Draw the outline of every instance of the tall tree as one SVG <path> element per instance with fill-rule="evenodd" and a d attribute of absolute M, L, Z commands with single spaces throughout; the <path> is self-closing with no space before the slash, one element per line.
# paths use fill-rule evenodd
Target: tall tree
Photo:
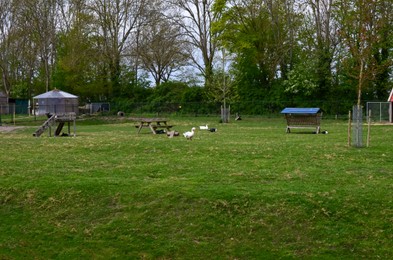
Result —
<path fill-rule="evenodd" d="M 299 24 L 297 15 L 294 11 L 294 7 L 293 2 L 287 1 L 253 0 L 231 0 L 217 2 L 216 11 L 222 13 L 222 19 L 216 25 L 215 29 L 223 31 L 220 37 L 220 42 L 232 53 L 236 56 L 234 64 L 237 72 L 237 81 L 239 85 L 238 91 L 242 98 L 250 101 L 257 99 L 262 100 L 268 98 L 273 86 L 274 81 L 281 77 L 286 77 L 287 70 L 291 68 L 294 61 L 293 57 L 296 44 L 295 33 L 296 27 Z"/>
<path fill-rule="evenodd" d="M 381 34 L 380 21 L 383 17 L 379 11 L 379 1 L 375 0 L 357 0 L 353 1 L 347 0 L 343 0 L 337 3 L 339 8 L 337 12 L 337 19 L 340 24 L 340 35 L 342 39 L 343 48 L 349 51 L 343 62 L 347 65 L 347 72 L 349 76 L 356 80 L 357 84 L 357 106 L 361 105 L 363 91 L 371 82 L 379 72 L 389 65 L 388 61 L 383 64 L 379 64 L 375 55 L 375 50 L 379 49 L 378 45 L 381 41 Z"/>
<path fill-rule="evenodd" d="M 193 53 L 192 59 L 195 66 L 202 74 L 205 80 L 205 85 L 212 81 L 213 74 L 213 66 L 216 50 L 217 52 L 217 43 L 214 39 L 218 36 L 212 30 L 212 23 L 218 19 L 217 14 L 215 15 L 212 9 L 214 0 L 169 0 L 176 10 L 175 11 L 178 15 L 173 18 L 183 29 L 190 42 L 198 52 Z"/>
<path fill-rule="evenodd" d="M 379 39 L 376 45 L 373 49 L 373 55 L 379 68 L 381 68 L 376 72 L 374 83 L 368 93 L 373 93 L 373 95 L 368 97 L 371 99 L 382 100 L 386 99 L 387 94 L 391 89 L 391 84 L 390 77 L 392 70 L 393 61 L 392 57 L 393 53 L 393 16 L 391 15 L 391 11 L 393 8 L 393 0 L 387 0 L 385 1 L 379 1 L 377 6 L 378 20 L 376 26 L 378 28 L 378 32 L 376 32 L 378 39 Z"/>
<path fill-rule="evenodd" d="M 145 9 L 148 5 L 148 0 L 94 0 L 88 4 L 96 19 L 97 25 L 96 34 L 100 37 L 97 37 L 98 43 L 102 48 L 103 53 L 103 57 L 107 66 L 103 68 L 103 74 L 108 76 L 109 85 L 107 87 L 109 96 L 116 96 L 120 90 L 120 79 L 123 59 L 125 54 L 125 49 L 130 42 L 130 38 L 137 27 L 140 16 L 144 13 Z"/>
<path fill-rule="evenodd" d="M 332 18 L 334 0 L 309 0 L 309 4 L 311 11 L 311 16 L 313 19 L 313 32 L 311 41 L 315 50 L 316 68 L 317 89 L 315 96 L 325 98 L 329 91 L 332 83 L 332 68 L 333 57 L 337 41 L 335 37 L 337 29 L 337 25 Z"/>
<path fill-rule="evenodd" d="M 296 34 L 297 34 L 301 23 L 297 11 L 301 6 L 294 0 L 264 0 L 271 25 L 271 37 L 276 51 L 271 53 L 272 59 L 272 68 L 276 65 L 279 69 L 279 74 L 282 79 L 286 79 L 288 71 L 292 69 L 295 62 L 295 57 L 297 46 Z M 278 77 L 276 75 L 271 78 Z"/>
<path fill-rule="evenodd" d="M 300 47 L 296 54 L 296 61 L 288 74 L 288 78 L 284 81 L 285 87 L 285 91 L 294 94 L 298 98 L 318 100 L 323 99 L 325 100 L 329 98 L 329 94 L 332 88 L 333 77 L 332 70 L 334 57 L 337 44 L 337 36 L 336 38 L 337 25 L 332 16 L 334 9 L 333 0 L 308 0 L 298 6 L 298 12 L 302 14 L 302 25 L 298 27 L 296 32 L 298 36 L 296 39 Z"/>
<path fill-rule="evenodd" d="M 19 17 L 19 24 L 23 29 L 25 34 L 28 35 L 29 39 L 32 43 L 32 47 L 37 50 L 42 67 L 42 71 L 46 92 L 51 88 L 51 80 L 54 67 L 56 51 L 56 31 L 58 19 L 57 12 L 58 11 L 57 7 L 56 0 L 21 0 L 18 7 Z"/>
<path fill-rule="evenodd" d="M 12 56 L 11 47 L 13 40 L 14 23 L 13 18 L 12 3 L 9 1 L 0 1 L 0 67 L 2 83 L 5 93 L 9 96 L 11 89 L 11 78 L 12 68 L 10 67 Z"/>
<path fill-rule="evenodd" d="M 84 19 L 82 14 L 90 15 L 87 12 L 87 2 L 89 1 L 83 0 L 57 0 L 59 10 L 58 14 L 59 18 L 59 30 L 62 32 L 67 32 L 71 30 L 74 26 L 80 19 Z"/>
<path fill-rule="evenodd" d="M 230 62 L 230 58 L 226 56 L 225 50 L 223 48 L 221 58 L 222 59 L 221 64 L 215 67 L 215 71 L 212 84 L 211 84 L 205 88 L 205 92 L 211 101 L 219 102 L 222 104 L 221 119 L 224 124 L 229 122 L 229 112 L 228 104 L 236 99 L 237 95 L 236 91 L 236 87 L 234 83 L 234 78 L 232 74 L 226 69 L 231 66 L 227 63 Z"/>
<path fill-rule="evenodd" d="M 102 86 L 102 81 L 99 73 L 98 73 L 101 66 L 100 56 L 93 37 L 89 28 L 91 24 L 91 17 L 81 12 L 78 16 L 75 17 L 76 21 L 73 22 L 71 28 L 59 34 L 59 39 L 57 53 L 56 70 L 54 74 L 54 86 L 60 89 L 74 93 L 87 99 L 94 100 L 100 99 L 98 97 L 105 95 L 105 92 Z"/>
<path fill-rule="evenodd" d="M 170 20 L 168 19 L 158 11 L 156 14 L 151 14 L 150 21 L 147 25 L 143 27 L 143 32 L 141 33 L 140 48 L 138 48 L 138 55 L 143 65 L 143 68 L 149 72 L 154 79 L 157 87 L 163 80 L 165 82 L 169 80 L 170 76 L 188 63 L 191 51 L 189 45 L 185 39 L 184 35 L 182 32 L 182 28 L 175 24 L 172 24 Z"/>

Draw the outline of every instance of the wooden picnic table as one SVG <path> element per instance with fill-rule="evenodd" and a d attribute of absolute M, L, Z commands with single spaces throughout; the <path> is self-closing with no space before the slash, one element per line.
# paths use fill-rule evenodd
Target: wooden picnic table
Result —
<path fill-rule="evenodd" d="M 153 134 L 157 134 L 157 129 L 165 129 L 168 131 L 170 131 L 173 126 L 167 124 L 168 120 L 164 118 L 133 118 L 132 120 L 136 122 L 135 126 L 137 129 L 137 133 L 139 134 L 142 128 L 149 128 Z"/>

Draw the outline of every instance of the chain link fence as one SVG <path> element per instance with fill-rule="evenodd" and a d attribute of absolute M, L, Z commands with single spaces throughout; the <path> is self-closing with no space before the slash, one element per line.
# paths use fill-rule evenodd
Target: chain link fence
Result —
<path fill-rule="evenodd" d="M 375 122 L 382 122 L 389 121 L 390 115 L 390 102 L 367 102 L 366 109 L 365 113 L 369 113 L 370 110 L 371 112 L 371 120 Z"/>
<path fill-rule="evenodd" d="M 331 101 L 310 101 L 312 100 L 299 103 L 291 101 L 263 101 L 241 102 L 231 102 L 226 105 L 230 107 L 231 115 L 254 116 L 264 115 L 269 116 L 280 116 L 280 111 L 286 107 L 317 107 L 323 109 L 324 117 L 341 118 L 347 118 L 348 111 L 352 109 L 353 103 L 347 103 Z M 170 103 L 156 102 L 111 102 L 111 109 L 113 114 L 116 114 L 119 110 L 125 113 L 140 114 L 171 114 L 193 116 L 209 116 L 214 115 L 221 116 L 221 111 L 222 103 L 218 102 L 174 102 Z"/>
<path fill-rule="evenodd" d="M 191 116 L 216 116 L 220 117 L 222 113 L 222 104 L 219 102 L 174 102 L 170 103 L 162 102 L 107 102 L 103 103 L 90 103 L 85 105 L 81 105 L 76 109 L 63 109 L 65 112 L 69 110 L 80 115 L 90 115 L 94 114 L 101 115 L 117 115 L 120 110 L 125 116 L 130 115 L 136 116 L 141 115 L 168 115 Z M 318 107 L 322 109 L 324 118 L 345 119 L 348 117 L 348 111 L 352 109 L 353 104 L 344 104 L 340 102 L 317 101 L 313 101 L 298 103 L 287 101 L 273 101 L 269 102 L 263 101 L 254 101 L 252 102 L 234 102 L 228 103 L 228 107 L 230 107 L 231 115 L 252 116 L 266 116 L 277 117 L 281 116 L 280 111 L 287 107 Z M 373 121 L 389 121 L 389 102 L 366 102 L 366 112 L 372 109 L 372 117 Z M 25 104 L 11 104 L 0 105 L 0 115 L 38 115 L 33 108 Z"/>

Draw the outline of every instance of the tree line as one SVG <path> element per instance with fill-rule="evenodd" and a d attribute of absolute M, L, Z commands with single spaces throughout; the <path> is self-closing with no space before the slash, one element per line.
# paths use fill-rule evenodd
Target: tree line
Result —
<path fill-rule="evenodd" d="M 336 112 L 338 102 L 345 110 L 352 105 L 369 100 L 386 100 L 392 81 L 393 17 L 389 14 L 393 7 L 393 0 L 158 0 L 0 0 L 0 88 L 11 98 L 30 98 L 35 95 L 57 88 L 79 96 L 82 103 L 93 101 L 110 101 L 125 107 L 142 102 L 159 104 L 172 102 L 237 104 L 238 110 L 244 113 L 259 113 L 263 110 L 274 110 L 284 106 L 320 105 L 327 111 Z M 260 109 L 252 107 L 255 102 L 262 104 Z"/>

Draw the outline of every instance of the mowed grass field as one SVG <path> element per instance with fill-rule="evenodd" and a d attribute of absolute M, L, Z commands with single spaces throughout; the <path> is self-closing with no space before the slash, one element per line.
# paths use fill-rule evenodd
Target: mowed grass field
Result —
<path fill-rule="evenodd" d="M 371 130 L 371 142 L 368 148 L 347 147 L 347 120 L 322 120 L 322 130 L 328 130 L 328 134 L 312 134 L 312 129 L 294 131 L 290 134 L 285 133 L 286 124 L 283 118 L 245 118 L 225 124 L 218 124 L 218 117 L 174 117 L 169 120 L 180 133 L 205 124 L 218 129 L 216 133 L 197 130 L 193 141 L 188 141 L 181 136 L 170 139 L 163 134 L 154 136 L 146 128 L 138 135 L 132 121 L 114 118 L 107 120 L 94 118 L 77 122 L 77 137 L 48 137 L 47 132 L 39 139 L 31 136 L 40 123 L 0 135 L 0 259 L 281 259 L 393 259 L 393 125 L 372 125 Z"/>

